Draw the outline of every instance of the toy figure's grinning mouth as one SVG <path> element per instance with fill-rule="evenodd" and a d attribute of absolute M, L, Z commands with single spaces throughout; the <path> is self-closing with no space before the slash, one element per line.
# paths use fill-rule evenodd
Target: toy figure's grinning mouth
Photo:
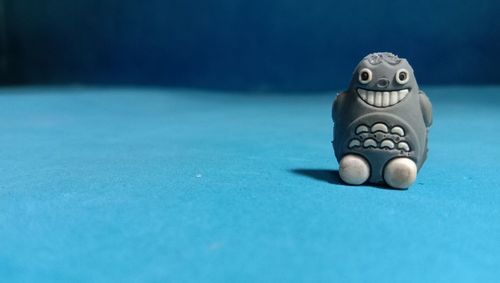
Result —
<path fill-rule="evenodd" d="M 409 89 L 405 89 L 390 91 L 375 91 L 358 88 L 357 92 L 359 96 L 363 101 L 372 106 L 379 107 L 387 107 L 392 106 L 396 104 L 405 99 L 409 92 Z"/>

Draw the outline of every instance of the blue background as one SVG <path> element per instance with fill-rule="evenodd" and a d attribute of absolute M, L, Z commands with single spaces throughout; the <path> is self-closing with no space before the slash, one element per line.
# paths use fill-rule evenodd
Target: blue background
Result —
<path fill-rule="evenodd" d="M 356 64 L 365 54 L 376 51 L 390 51 L 407 58 L 417 71 L 417 78 L 423 84 L 500 84 L 498 68 L 500 64 L 500 22 L 498 18 L 500 2 L 495 0 L 475 1 L 397 1 L 381 0 L 377 1 L 277 0 L 215 0 L 211 1 L 177 0 L 124 1 L 120 0 L 0 0 L 3 11 L 2 40 L 3 74 L 0 78 L 4 83 L 69 83 L 162 85 L 166 86 L 229 89 L 294 91 L 301 90 L 328 90 L 345 87 Z"/>

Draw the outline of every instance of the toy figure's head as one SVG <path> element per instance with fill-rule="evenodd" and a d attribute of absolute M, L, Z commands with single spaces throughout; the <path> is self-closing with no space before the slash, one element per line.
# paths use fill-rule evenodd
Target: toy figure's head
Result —
<path fill-rule="evenodd" d="M 384 52 L 382 53 L 373 53 L 368 55 L 359 63 L 354 72 L 349 88 L 351 93 L 356 94 L 366 103 L 374 107 L 383 108 L 394 106 L 416 91 L 418 92 L 418 87 L 411 67 L 406 59 L 400 58 L 391 53 Z"/>

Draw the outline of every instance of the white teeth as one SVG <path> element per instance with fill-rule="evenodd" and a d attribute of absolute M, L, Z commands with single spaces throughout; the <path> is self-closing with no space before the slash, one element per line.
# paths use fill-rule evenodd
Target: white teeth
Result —
<path fill-rule="evenodd" d="M 366 90 L 363 90 L 359 92 L 359 93 L 364 100 L 368 99 L 367 98 L 367 94 Z"/>
<path fill-rule="evenodd" d="M 389 92 L 385 92 L 383 93 L 382 102 L 382 106 L 385 107 L 389 106 L 390 104 L 390 94 Z"/>
<path fill-rule="evenodd" d="M 399 94 L 404 94 L 406 96 L 407 93 L 408 95 L 409 90 L 407 89 L 403 89 L 399 91 Z"/>
<path fill-rule="evenodd" d="M 390 99 L 390 105 L 394 105 L 395 104 L 399 101 L 398 98 L 398 91 L 391 91 L 390 96 L 391 94 Z"/>
<path fill-rule="evenodd" d="M 374 105 L 375 98 L 374 96 L 374 92 L 372 91 L 368 91 L 367 96 L 367 101 L 370 105 Z"/>
<path fill-rule="evenodd" d="M 382 105 L 382 93 L 380 92 L 376 92 L 375 95 L 375 106 L 381 107 Z"/>
<path fill-rule="evenodd" d="M 406 96 L 406 94 L 400 93 L 399 92 L 398 99 L 399 100 L 401 100 L 405 98 Z"/>
<path fill-rule="evenodd" d="M 404 90 L 399 91 L 398 96 L 399 101 L 403 100 L 406 96 L 408 94 L 408 90 L 406 89 L 402 89 Z"/>
<path fill-rule="evenodd" d="M 392 106 L 398 103 L 404 99 L 409 94 L 409 89 L 404 89 L 397 91 L 386 91 L 382 92 L 378 91 L 372 91 L 359 88 L 358 87 L 357 91 L 360 98 L 370 105 L 377 107 L 387 107 Z"/>

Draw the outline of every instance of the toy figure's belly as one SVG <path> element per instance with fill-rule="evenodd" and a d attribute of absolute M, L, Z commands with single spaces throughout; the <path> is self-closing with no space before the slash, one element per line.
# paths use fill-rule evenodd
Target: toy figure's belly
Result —
<path fill-rule="evenodd" d="M 361 123 L 352 125 L 350 130 L 351 134 L 347 144 L 347 149 L 359 148 L 389 151 L 399 151 L 404 154 L 410 152 L 414 145 L 411 141 L 406 139 L 408 130 L 405 126 L 397 124 L 391 125 L 380 121 L 369 125 L 371 124 Z"/>
<path fill-rule="evenodd" d="M 351 123 L 344 129 L 339 129 L 339 133 L 342 133 L 337 149 L 341 156 L 351 153 L 362 155 L 369 161 L 372 171 L 371 182 L 377 182 L 381 181 L 381 177 L 384 166 L 390 160 L 396 157 L 407 157 L 415 161 L 419 169 L 425 157 L 422 154 L 421 145 L 426 137 L 417 137 L 414 130 L 409 124 L 398 117 L 391 114 L 381 113 L 375 113 L 362 116 Z"/>

